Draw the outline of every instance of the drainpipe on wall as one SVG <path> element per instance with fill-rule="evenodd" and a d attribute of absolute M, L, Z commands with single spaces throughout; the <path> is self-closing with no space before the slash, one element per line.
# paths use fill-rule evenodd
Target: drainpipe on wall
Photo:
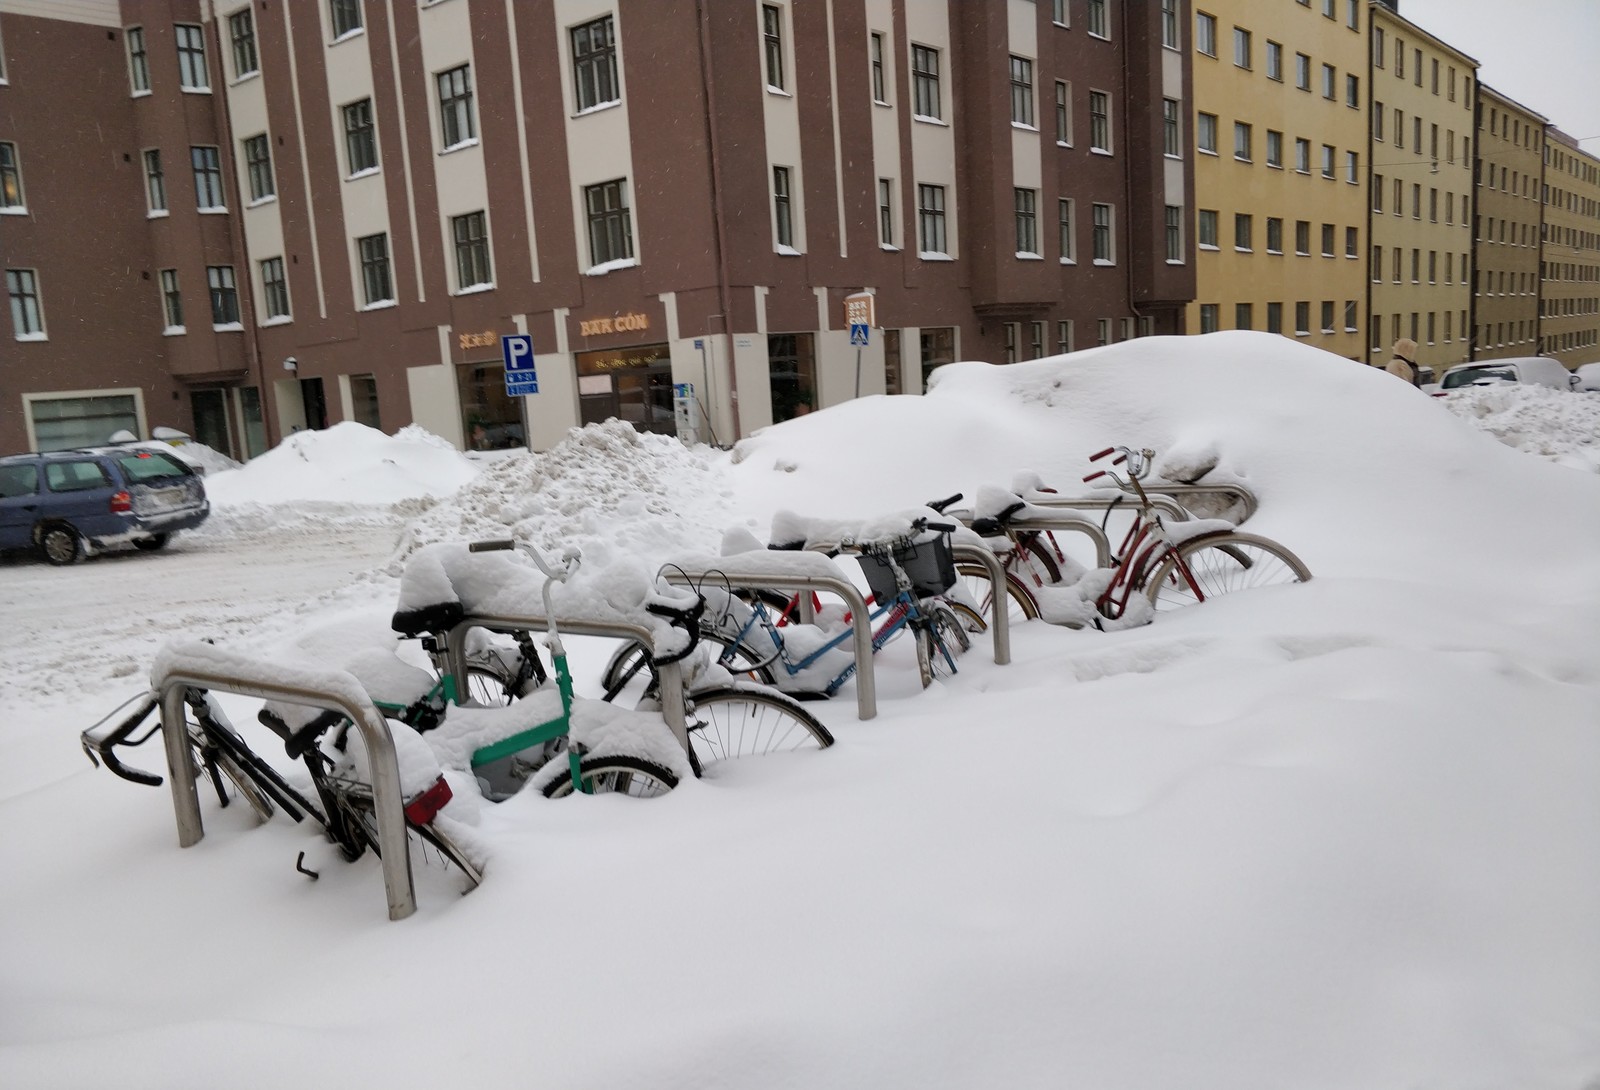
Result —
<path fill-rule="evenodd" d="M 717 135 L 714 80 L 709 62 L 710 44 L 710 26 L 705 0 L 695 0 L 700 32 L 700 68 L 706 104 L 706 122 L 711 184 L 714 212 L 714 234 L 713 243 L 716 256 L 719 302 L 722 312 L 723 331 L 728 363 L 728 386 L 730 399 L 733 441 L 737 442 L 742 436 L 738 398 L 735 354 L 730 324 L 732 317 L 728 266 L 725 245 L 726 223 L 720 179 L 720 158 Z"/>

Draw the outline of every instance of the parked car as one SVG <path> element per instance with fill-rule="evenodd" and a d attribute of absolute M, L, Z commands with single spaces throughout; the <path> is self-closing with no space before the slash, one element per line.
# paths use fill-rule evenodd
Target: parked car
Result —
<path fill-rule="evenodd" d="M 1600 363 L 1590 363 L 1579 366 L 1575 373 L 1579 380 L 1576 389 L 1580 391 L 1600 393 Z"/>
<path fill-rule="evenodd" d="M 1549 357 L 1516 357 L 1459 364 L 1446 369 L 1441 377 L 1435 396 L 1440 396 L 1453 390 L 1471 386 L 1485 386 L 1501 384 L 1521 384 L 1538 385 L 1571 392 L 1578 386 L 1579 378 L 1558 361 Z"/>
<path fill-rule="evenodd" d="M 165 452 L 143 448 L 106 447 L 0 457 L 0 549 L 37 548 L 48 562 L 59 565 L 75 563 L 91 550 L 101 551 L 128 545 L 146 551 L 161 549 L 175 532 L 200 525 L 209 516 L 209 504 L 201 477 L 181 459 Z"/>

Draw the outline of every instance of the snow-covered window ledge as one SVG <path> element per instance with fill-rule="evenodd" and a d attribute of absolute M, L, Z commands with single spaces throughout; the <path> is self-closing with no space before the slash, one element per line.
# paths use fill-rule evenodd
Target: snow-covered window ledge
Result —
<path fill-rule="evenodd" d="M 1043 256 L 1039 253 L 1024 251 L 1017 251 L 1014 256 L 1019 260 L 1023 260 L 1036 261 L 1043 260 Z"/>
<path fill-rule="evenodd" d="M 781 244 L 775 247 L 775 253 L 781 256 L 802 256 L 801 252 L 794 247 Z"/>
<path fill-rule="evenodd" d="M 1180 259 L 1166 259 L 1166 264 L 1170 266 L 1182 266 L 1186 264 L 1186 262 Z"/>
<path fill-rule="evenodd" d="M 225 206 L 216 206 L 212 207 L 204 207 L 197 210 L 200 215 L 228 215 L 228 208 Z"/>
<path fill-rule="evenodd" d="M 218 324 L 214 324 L 212 328 L 214 332 L 242 332 L 244 327 L 240 322 L 233 322 Z"/>
<path fill-rule="evenodd" d="M 152 91 L 148 89 L 136 90 L 130 93 L 130 98 L 138 98 L 149 97 L 152 93 Z"/>
<path fill-rule="evenodd" d="M 793 98 L 792 94 L 784 89 L 767 83 L 765 88 L 766 92 L 773 95 L 788 98 Z"/>
<path fill-rule="evenodd" d="M 385 299 L 376 301 L 363 305 L 357 309 L 363 312 L 392 308 L 397 306 L 397 300 L 393 299 Z"/>
<path fill-rule="evenodd" d="M 636 257 L 629 257 L 602 263 L 591 267 L 585 271 L 585 275 L 592 276 L 600 276 L 619 269 L 638 266 L 639 262 Z"/>
<path fill-rule="evenodd" d="M 446 155 L 466 149 L 478 146 L 480 141 L 478 137 L 472 137 L 440 149 L 439 155 Z"/>
<path fill-rule="evenodd" d="M 353 173 L 346 176 L 346 181 L 352 181 L 377 175 L 381 173 L 381 166 L 373 166 Z"/>
<path fill-rule="evenodd" d="M 276 315 L 263 320 L 258 324 L 262 327 L 278 326 L 291 324 L 293 320 L 291 315 Z"/>
<path fill-rule="evenodd" d="M 901 247 L 888 243 L 880 243 L 880 250 L 887 252 L 892 252 L 896 253 L 901 252 Z"/>
<path fill-rule="evenodd" d="M 330 41 L 329 46 L 337 45 L 349 41 L 354 38 L 365 35 L 365 27 L 354 27 Z"/>
<path fill-rule="evenodd" d="M 261 73 L 259 69 L 256 69 L 239 76 L 234 79 L 230 82 L 230 87 L 237 87 L 252 80 L 260 78 Z"/>
<path fill-rule="evenodd" d="M 1059 260 L 1059 264 L 1065 266 L 1076 266 L 1077 262 L 1075 258 L 1064 257 Z"/>
<path fill-rule="evenodd" d="M 1095 266 L 1106 267 L 1114 267 L 1116 263 L 1114 260 L 1100 259 L 1096 259 L 1092 262 Z"/>
<path fill-rule="evenodd" d="M 913 121 L 926 123 L 943 127 L 949 127 L 948 123 L 941 118 L 913 113 L 912 117 Z"/>
<path fill-rule="evenodd" d="M 40 332 L 26 333 L 17 334 L 14 339 L 19 342 L 43 342 L 48 340 L 48 334 L 40 330 Z"/>
<path fill-rule="evenodd" d="M 257 208 L 264 205 L 276 202 L 278 198 L 275 193 L 252 200 L 245 205 L 247 210 Z"/>
<path fill-rule="evenodd" d="M 163 336 L 174 336 L 185 335 L 187 331 L 186 326 L 180 325 L 175 326 L 168 326 L 163 331 Z"/>
<path fill-rule="evenodd" d="M 943 252 L 919 251 L 918 255 L 920 259 L 928 261 L 952 261 L 955 259 L 950 255 Z"/>
<path fill-rule="evenodd" d="M 1011 121 L 1011 126 L 1014 130 L 1018 130 L 1037 134 L 1040 130 L 1034 125 L 1015 121 Z"/>
<path fill-rule="evenodd" d="M 185 94 L 204 95 L 211 95 L 212 89 L 208 86 L 203 87 L 180 87 L 180 91 Z"/>
<path fill-rule="evenodd" d="M 165 209 L 155 209 L 147 212 L 147 219 L 167 218 L 170 214 L 169 210 Z"/>
<path fill-rule="evenodd" d="M 0 207 L 0 215 L 24 216 L 28 214 L 27 208 L 23 205 L 12 205 L 8 206 Z"/>
<path fill-rule="evenodd" d="M 496 286 L 494 282 L 487 282 L 478 284 L 468 285 L 457 290 L 453 294 L 458 296 L 481 293 L 494 290 Z"/>
<path fill-rule="evenodd" d="M 571 115 L 574 118 L 587 116 L 620 107 L 622 101 L 618 98 L 598 103 L 578 111 Z"/>

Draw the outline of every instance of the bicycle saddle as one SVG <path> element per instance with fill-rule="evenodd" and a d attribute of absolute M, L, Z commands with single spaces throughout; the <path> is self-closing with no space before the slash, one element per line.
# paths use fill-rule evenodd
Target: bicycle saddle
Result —
<path fill-rule="evenodd" d="M 453 601 L 397 611 L 392 617 L 391 628 L 402 636 L 413 637 L 432 632 L 447 632 L 465 618 L 465 609 L 459 601 Z"/>

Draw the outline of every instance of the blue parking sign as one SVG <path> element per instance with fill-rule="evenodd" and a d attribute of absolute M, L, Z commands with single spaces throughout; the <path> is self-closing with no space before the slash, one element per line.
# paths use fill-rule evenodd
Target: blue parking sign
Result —
<path fill-rule="evenodd" d="M 538 393 L 538 383 L 531 335 L 517 334 L 501 336 L 507 394 L 514 397 Z"/>

